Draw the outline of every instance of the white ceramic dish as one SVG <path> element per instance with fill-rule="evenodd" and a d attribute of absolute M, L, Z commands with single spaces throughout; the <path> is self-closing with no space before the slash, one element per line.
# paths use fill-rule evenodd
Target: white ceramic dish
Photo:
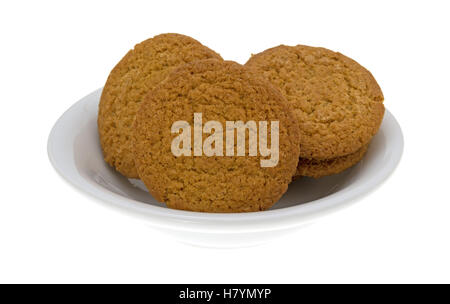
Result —
<path fill-rule="evenodd" d="M 182 241 L 199 245 L 217 247 L 244 246 L 262 242 L 307 224 L 316 219 L 350 204 L 382 183 L 393 171 L 399 162 L 403 151 L 403 136 L 399 125 L 391 113 L 386 111 L 382 126 L 370 145 L 367 155 L 358 165 L 338 175 L 318 179 L 302 178 L 292 183 L 283 198 L 270 210 L 262 212 L 231 214 L 212 214 L 173 210 L 158 202 L 147 192 L 140 181 L 127 179 L 114 171 L 103 160 L 97 132 L 97 110 L 101 88 L 80 100 L 67 111 L 56 123 L 50 134 L 48 142 L 48 153 L 51 162 L 60 175 L 77 188 L 109 206 L 146 221 L 151 226 L 175 236 Z"/>

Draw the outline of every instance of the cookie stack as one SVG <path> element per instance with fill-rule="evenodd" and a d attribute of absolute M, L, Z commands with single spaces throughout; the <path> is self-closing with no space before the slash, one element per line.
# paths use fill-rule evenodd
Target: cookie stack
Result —
<path fill-rule="evenodd" d="M 370 72 L 353 60 L 341 54 L 322 48 L 299 45 L 294 47 L 282 45 L 252 56 L 245 65 L 253 69 L 267 79 L 280 90 L 292 107 L 300 126 L 300 158 L 296 176 L 320 177 L 338 173 L 352 166 L 361 160 L 367 150 L 369 142 L 378 130 L 384 114 L 383 95 L 380 88 Z"/>
<path fill-rule="evenodd" d="M 98 128 L 105 161 L 126 177 L 141 179 L 155 198 L 172 208 L 206 212 L 245 212 L 265 210 L 277 202 L 286 191 L 292 179 L 301 176 L 320 177 L 338 173 L 352 166 L 362 159 L 372 138 L 378 130 L 384 114 L 383 95 L 373 76 L 359 64 L 344 55 L 325 49 L 302 46 L 279 46 L 252 56 L 245 65 L 223 60 L 218 54 L 190 37 L 177 34 L 163 34 L 147 40 L 135 46 L 113 69 L 104 87 L 99 107 Z M 174 153 L 175 139 L 184 136 L 182 153 Z M 237 126 L 243 126 L 244 134 L 229 127 L 232 122 Z M 262 165 L 270 157 L 273 165 Z M 176 133 L 174 126 L 181 126 Z"/>

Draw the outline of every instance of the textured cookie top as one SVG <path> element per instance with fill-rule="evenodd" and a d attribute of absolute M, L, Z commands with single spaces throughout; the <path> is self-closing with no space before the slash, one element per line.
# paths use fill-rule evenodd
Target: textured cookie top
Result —
<path fill-rule="evenodd" d="M 179 209 L 208 212 L 244 212 L 264 210 L 272 206 L 286 190 L 298 163 L 299 151 L 299 134 L 298 125 L 284 97 L 270 83 L 250 72 L 244 66 L 228 61 L 204 60 L 188 64 L 176 70 L 164 81 L 148 94 L 137 115 L 135 133 L 135 160 L 140 177 L 150 191 L 159 201 L 166 202 L 169 207 Z M 194 113 L 202 113 L 203 124 L 209 121 L 221 122 L 225 134 L 226 121 L 258 122 L 266 120 L 270 126 L 272 121 L 279 121 L 279 161 L 275 167 L 261 167 L 260 159 L 267 159 L 259 153 L 255 156 L 249 156 L 248 142 L 250 132 L 246 132 L 246 156 L 226 156 L 224 143 L 224 156 L 174 156 L 171 150 L 172 141 L 178 135 L 170 133 L 172 124 L 177 121 L 185 121 L 194 126 Z M 272 136 L 271 128 L 267 127 L 268 139 Z M 236 132 L 233 151 L 236 151 Z M 209 135 L 203 133 L 203 141 Z M 227 142 L 224 135 L 223 142 Z"/>
<path fill-rule="evenodd" d="M 367 144 L 379 128 L 384 114 L 383 95 L 380 88 L 370 72 L 353 60 L 341 54 L 326 49 L 299 45 L 294 47 L 281 45 L 277 47 L 269 49 L 251 57 L 246 64 L 264 77 L 281 90 L 293 108 L 299 123 L 301 135 L 300 148 L 300 155 L 305 158 L 328 159 L 346 155 L 355 152 Z"/>
<path fill-rule="evenodd" d="M 220 55 L 190 37 L 178 34 L 162 34 L 137 44 L 134 49 L 129 51 L 126 55 L 114 68 L 111 72 L 104 87 L 100 102 L 98 121 L 99 134 L 105 160 L 118 171 L 127 177 L 134 178 L 138 177 L 133 158 L 131 140 L 132 126 L 138 107 L 144 95 L 167 76 L 170 71 L 183 64 L 197 60 L 212 58 L 221 59 Z"/>

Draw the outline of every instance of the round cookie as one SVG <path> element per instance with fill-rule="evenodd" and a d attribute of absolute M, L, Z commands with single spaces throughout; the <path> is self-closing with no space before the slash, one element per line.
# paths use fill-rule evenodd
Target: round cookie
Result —
<path fill-rule="evenodd" d="M 353 60 L 339 53 L 334 52 L 327 49 L 300 45 L 296 46 L 288 46 L 280 45 L 253 56 L 247 61 L 246 65 L 278 87 L 291 105 L 299 122 L 301 135 L 300 144 L 300 156 L 304 158 L 320 160 L 339 157 L 354 153 L 369 143 L 378 130 L 384 114 L 383 95 L 379 86 L 370 72 Z"/>
<path fill-rule="evenodd" d="M 105 161 L 126 177 L 133 178 L 138 178 L 133 156 L 131 140 L 132 134 L 132 127 L 139 104 L 144 96 L 175 68 L 183 64 L 197 60 L 211 58 L 222 59 L 219 55 L 192 38 L 178 34 L 162 34 L 137 44 L 114 68 L 111 72 L 103 89 L 99 107 L 98 124 L 100 139 Z"/>
<path fill-rule="evenodd" d="M 318 160 L 314 159 L 300 158 L 297 169 L 294 179 L 301 176 L 306 176 L 316 178 L 337 174 L 353 166 L 359 162 L 364 156 L 367 151 L 368 144 L 360 149 L 356 152 L 348 155 L 326 160 Z"/>
<path fill-rule="evenodd" d="M 271 207 L 285 192 L 296 170 L 299 154 L 299 131 L 297 122 L 284 97 L 270 83 L 254 74 L 241 65 L 231 61 L 203 60 L 180 67 L 148 94 L 136 117 L 134 144 L 136 165 L 140 177 L 154 197 L 171 208 L 204 212 L 247 212 L 265 210 Z M 279 159 L 276 166 L 262 167 L 260 161 L 271 157 L 261 156 L 260 147 L 256 156 L 249 156 L 249 131 L 246 135 L 245 156 L 237 156 L 236 137 L 231 138 L 232 155 L 228 154 L 226 147 L 227 135 L 226 121 L 246 123 L 254 120 L 259 131 L 259 121 L 267 122 L 267 137 L 271 144 L 276 132 L 271 132 L 273 120 L 279 123 Z M 213 121 L 219 122 L 223 129 L 223 147 L 217 143 L 216 152 L 224 155 L 205 156 L 204 152 L 201 156 L 186 155 L 176 156 L 172 153 L 172 141 L 178 135 L 170 132 L 175 121 L 186 121 L 191 128 L 190 142 L 194 143 L 194 113 L 202 113 L 202 124 Z M 204 133 L 202 138 L 205 143 L 209 133 Z M 212 132 L 220 134 L 219 129 Z"/>

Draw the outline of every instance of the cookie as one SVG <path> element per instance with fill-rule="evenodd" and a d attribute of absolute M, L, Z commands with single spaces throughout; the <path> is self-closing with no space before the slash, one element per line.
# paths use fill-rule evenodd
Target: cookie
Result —
<path fill-rule="evenodd" d="M 358 163 L 364 156 L 367 151 L 368 145 L 366 145 L 354 153 L 344 156 L 326 160 L 318 160 L 314 159 L 300 158 L 296 173 L 294 178 L 302 176 L 306 176 L 316 178 L 327 176 L 340 173 Z"/>
<path fill-rule="evenodd" d="M 271 207 L 285 192 L 296 170 L 299 156 L 299 130 L 297 122 L 283 95 L 267 81 L 251 72 L 241 65 L 230 61 L 204 60 L 191 63 L 177 69 L 147 95 L 136 116 L 134 143 L 136 167 L 141 179 L 154 197 L 171 208 L 204 212 L 247 212 L 265 210 Z M 240 122 L 250 125 L 249 129 L 245 129 L 241 139 L 245 137 L 244 153 L 239 157 L 238 132 L 227 124 Z M 265 168 L 262 163 L 277 154 L 271 145 L 276 143 L 278 137 L 278 160 Z M 212 135 L 218 134 L 213 146 L 215 150 L 214 154 L 206 154 L 207 143 Z M 258 134 L 259 149 L 255 149 L 251 157 L 251 147 L 258 147 L 250 144 L 251 135 Z M 182 133 L 188 139 L 181 145 L 175 141 Z M 262 153 L 261 146 L 271 147 L 271 156 Z M 183 154 L 173 154 L 174 144 L 184 150 Z M 182 125 L 187 128 L 173 134 L 174 126 Z M 209 123 L 214 123 L 214 129 L 205 129 Z M 266 123 L 266 130 L 260 126 Z M 262 141 L 265 135 L 267 142 Z M 252 128 L 251 122 L 255 122 Z"/>
<path fill-rule="evenodd" d="M 162 34 L 142 42 L 129 51 L 125 56 L 114 68 L 111 72 L 103 89 L 99 107 L 98 124 L 101 145 L 105 161 L 126 177 L 133 178 L 138 178 L 133 156 L 131 140 L 132 134 L 132 127 L 139 104 L 144 96 L 171 72 L 175 68 L 183 64 L 197 60 L 211 58 L 222 59 L 219 55 L 192 38 L 178 34 Z"/>
<path fill-rule="evenodd" d="M 383 95 L 379 86 L 370 72 L 353 60 L 339 53 L 323 48 L 304 46 L 287 46 L 281 45 L 252 56 L 245 65 L 265 77 L 280 90 L 294 109 L 294 113 L 300 125 L 300 157 L 309 159 L 322 160 L 331 159 L 355 153 L 367 144 L 378 130 L 384 114 Z"/>

